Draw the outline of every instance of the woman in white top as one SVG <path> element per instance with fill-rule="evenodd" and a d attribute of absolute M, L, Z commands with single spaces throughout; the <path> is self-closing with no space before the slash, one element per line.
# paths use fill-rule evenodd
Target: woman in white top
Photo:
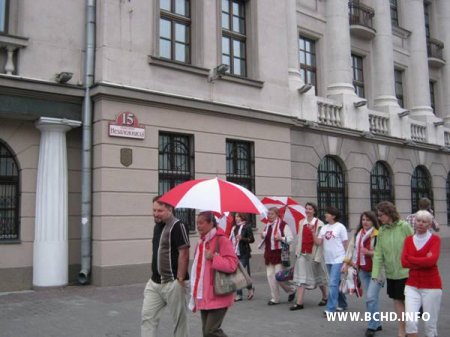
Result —
<path fill-rule="evenodd" d="M 339 286 L 342 266 L 348 243 L 348 239 L 347 230 L 343 224 L 338 221 L 340 217 L 340 211 L 334 207 L 330 206 L 326 208 L 325 218 L 327 225 L 323 226 L 318 236 L 315 236 L 315 244 L 324 246 L 324 259 L 327 267 L 329 279 L 329 294 L 325 313 L 346 310 L 347 308 L 347 304 L 345 295 L 339 291 Z"/>
<path fill-rule="evenodd" d="M 316 217 L 318 209 L 316 205 L 308 201 L 305 205 L 306 218 L 302 219 L 299 224 L 298 235 L 298 240 L 295 252 L 297 258 L 294 270 L 293 282 L 297 287 L 297 300 L 296 304 L 290 307 L 291 311 L 303 309 L 303 299 L 305 289 L 315 289 L 318 285 L 322 293 L 322 299 L 318 305 L 323 307 L 327 302 L 327 288 L 326 290 L 327 277 L 323 262 L 323 246 L 314 245 L 314 235 L 317 236 L 324 224 L 323 222 Z"/>

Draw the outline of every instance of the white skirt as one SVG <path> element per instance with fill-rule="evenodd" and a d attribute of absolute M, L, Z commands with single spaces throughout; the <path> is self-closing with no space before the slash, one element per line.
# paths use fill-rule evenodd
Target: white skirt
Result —
<path fill-rule="evenodd" d="M 298 286 L 302 286 L 308 289 L 314 289 L 318 286 L 325 285 L 327 284 L 327 274 L 322 263 L 317 262 L 313 261 L 311 254 L 303 254 L 298 257 L 296 261 L 292 283 Z"/>

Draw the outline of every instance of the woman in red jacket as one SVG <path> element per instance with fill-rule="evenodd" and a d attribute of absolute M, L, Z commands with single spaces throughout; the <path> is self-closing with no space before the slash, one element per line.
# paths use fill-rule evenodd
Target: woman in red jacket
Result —
<path fill-rule="evenodd" d="M 416 213 L 416 233 L 410 236 L 405 239 L 401 259 L 403 267 L 409 268 L 409 277 L 406 283 L 405 290 L 405 306 L 406 332 L 409 337 L 418 337 L 418 312 L 423 305 L 423 318 L 428 315 L 429 319 L 425 321 L 425 335 L 428 337 L 438 336 L 437 331 L 437 321 L 439 313 L 442 294 L 442 283 L 437 264 L 440 253 L 440 238 L 429 231 L 431 225 L 433 220 L 433 215 L 427 211 L 420 211 Z"/>

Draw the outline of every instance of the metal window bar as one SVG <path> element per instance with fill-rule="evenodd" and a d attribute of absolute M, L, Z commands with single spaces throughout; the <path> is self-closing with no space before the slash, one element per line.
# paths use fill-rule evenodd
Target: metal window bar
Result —
<path fill-rule="evenodd" d="M 341 167 L 337 161 L 330 156 L 326 156 L 321 162 L 319 166 L 318 174 L 317 193 L 318 197 L 319 217 L 324 221 L 325 209 L 328 206 L 333 206 L 339 209 L 342 214 L 341 221 L 347 226 L 348 220 L 347 222 L 346 203 L 347 203 L 346 196 L 345 178 Z"/>
<path fill-rule="evenodd" d="M 371 209 L 375 210 L 378 203 L 382 201 L 393 201 L 393 193 L 391 180 L 391 176 L 389 171 L 383 163 L 377 162 L 374 167 L 371 173 Z"/>
<path fill-rule="evenodd" d="M 0 242 L 3 242 L 19 240 L 20 229 L 19 218 L 20 195 L 19 190 L 19 175 L 18 166 L 12 153 L 2 144 L 0 144 Z"/>
<path fill-rule="evenodd" d="M 374 29 L 373 28 L 373 24 L 372 20 L 375 14 L 375 12 L 373 8 L 367 6 L 362 4 L 357 1 L 349 1 L 348 5 L 349 7 L 349 19 L 350 25 L 359 25 Z"/>
<path fill-rule="evenodd" d="M 193 179 L 193 167 L 194 157 L 190 137 L 185 135 L 171 134 L 160 134 L 159 139 L 159 194 L 162 194 L 179 184 L 189 180 Z M 195 230 L 195 210 L 187 209 L 176 209 L 174 213 L 176 217 L 180 218 L 188 227 L 191 231 Z"/>
<path fill-rule="evenodd" d="M 411 180 L 411 205 L 412 213 L 415 213 L 418 209 L 418 203 L 421 198 L 425 197 L 431 200 L 431 204 L 434 204 L 433 198 L 431 179 L 430 175 L 427 169 L 419 165 L 414 171 Z"/>
<path fill-rule="evenodd" d="M 428 57 L 436 58 L 442 60 L 444 60 L 443 55 L 444 44 L 443 42 L 436 39 L 431 38 L 427 38 L 427 51 Z"/>

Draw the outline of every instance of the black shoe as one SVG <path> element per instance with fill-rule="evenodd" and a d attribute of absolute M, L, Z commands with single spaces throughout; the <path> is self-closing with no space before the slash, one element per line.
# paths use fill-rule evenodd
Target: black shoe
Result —
<path fill-rule="evenodd" d="M 291 306 L 289 310 L 292 311 L 300 310 L 304 308 L 304 305 L 302 304 L 296 304 L 292 306 Z"/>
<path fill-rule="evenodd" d="M 288 298 L 288 302 L 292 302 L 294 300 L 296 293 L 296 292 L 291 293 L 293 294 L 289 294 Z"/>
<path fill-rule="evenodd" d="M 375 330 L 371 329 L 367 329 L 365 333 L 365 337 L 374 337 L 375 335 Z"/>
<path fill-rule="evenodd" d="M 274 302 L 270 300 L 268 303 L 269 306 L 277 305 L 281 303 L 275 302 Z"/>
<path fill-rule="evenodd" d="M 319 301 L 318 306 L 325 306 L 327 303 L 327 299 L 322 298 L 320 302 Z"/>

